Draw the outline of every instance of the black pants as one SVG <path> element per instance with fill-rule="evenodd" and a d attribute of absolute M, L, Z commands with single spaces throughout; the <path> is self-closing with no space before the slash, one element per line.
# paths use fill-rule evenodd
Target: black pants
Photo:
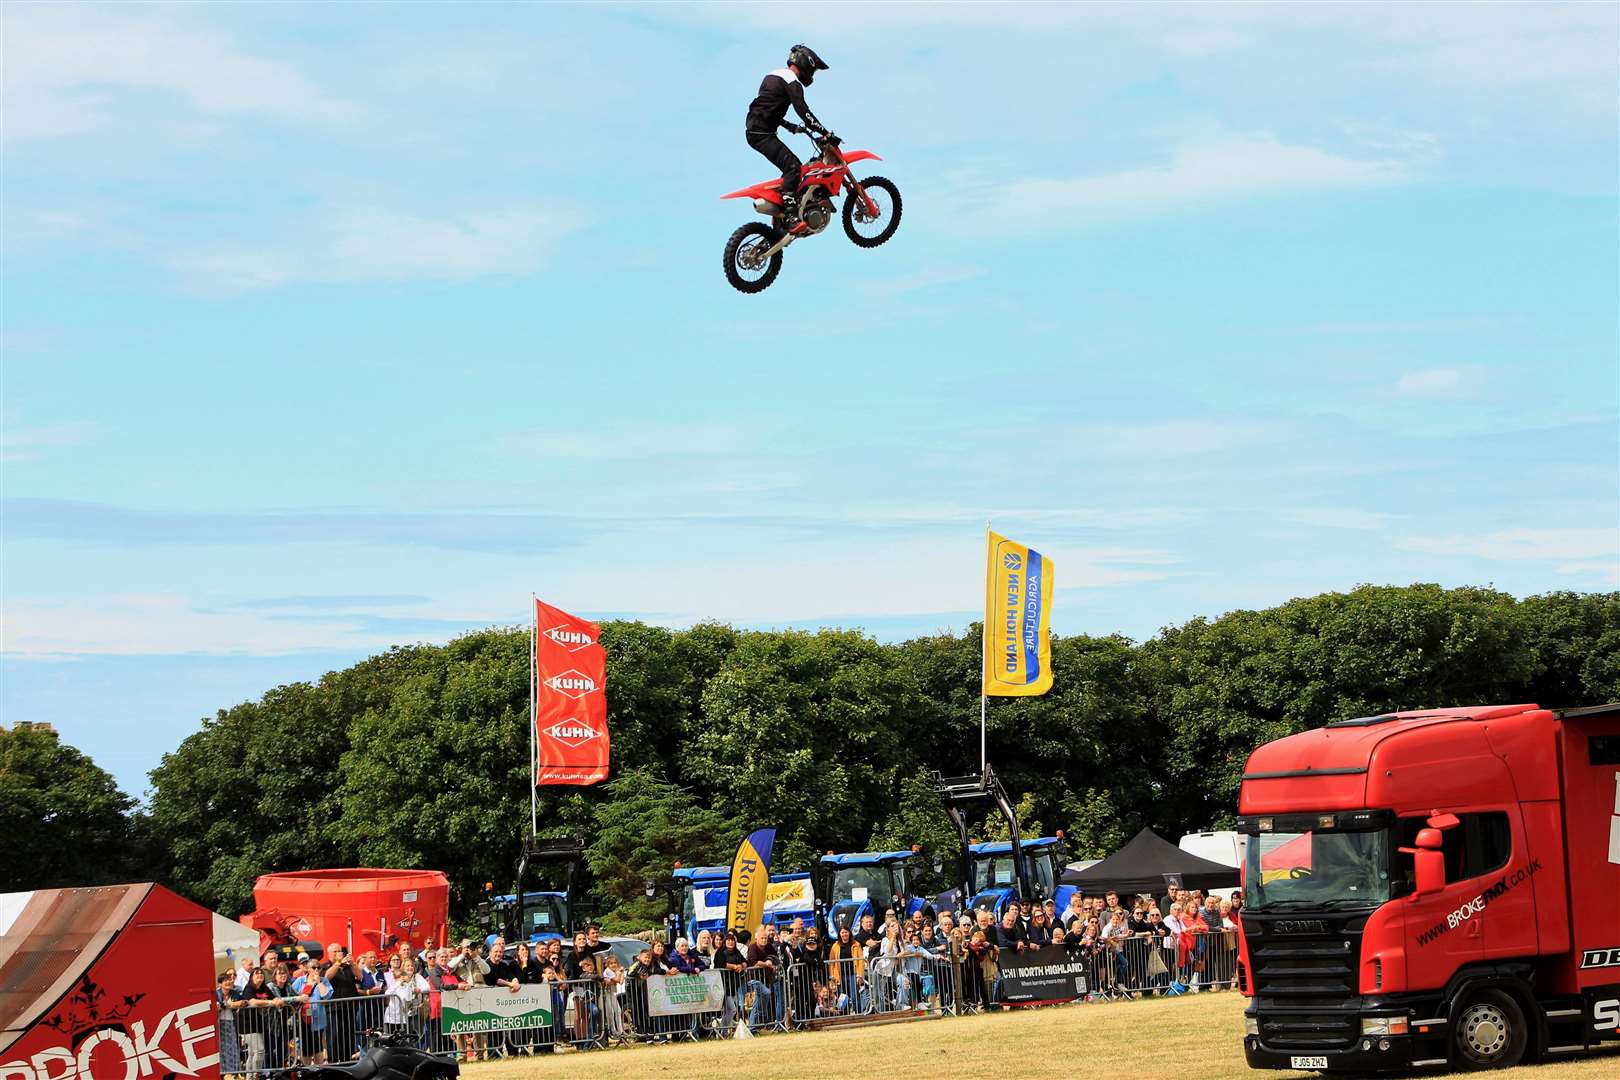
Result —
<path fill-rule="evenodd" d="M 750 146 L 782 171 L 783 194 L 796 194 L 799 188 L 801 172 L 801 162 L 793 152 L 772 133 L 747 132 L 747 141 Z"/>

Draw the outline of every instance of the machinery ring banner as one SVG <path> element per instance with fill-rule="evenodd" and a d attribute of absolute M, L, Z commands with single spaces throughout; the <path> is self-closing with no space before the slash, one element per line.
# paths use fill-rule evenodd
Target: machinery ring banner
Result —
<path fill-rule="evenodd" d="M 651 975 L 646 980 L 649 1015 L 660 1016 L 696 1014 L 723 1011 L 725 992 L 722 972 L 710 969 L 696 974 Z"/>

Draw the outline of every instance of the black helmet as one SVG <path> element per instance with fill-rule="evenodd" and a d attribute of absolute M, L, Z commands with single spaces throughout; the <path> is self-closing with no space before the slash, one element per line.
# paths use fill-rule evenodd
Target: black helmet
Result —
<path fill-rule="evenodd" d="M 801 43 L 792 47 L 786 64 L 798 67 L 800 81 L 807 86 L 811 85 L 817 70 L 829 70 L 829 66 L 809 47 Z"/>

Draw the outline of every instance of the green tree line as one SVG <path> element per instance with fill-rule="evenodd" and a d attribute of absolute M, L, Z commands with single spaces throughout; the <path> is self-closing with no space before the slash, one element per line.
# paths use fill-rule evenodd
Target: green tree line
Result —
<path fill-rule="evenodd" d="M 529 809 L 527 631 L 489 628 L 438 646 L 401 646 L 313 682 L 284 685 L 209 718 L 152 772 L 149 807 L 137 814 L 106 776 L 61 782 L 49 756 L 71 754 L 80 773 L 94 764 L 32 731 L 0 732 L 0 857 L 34 885 L 81 883 L 144 872 L 229 915 L 251 910 L 254 877 L 279 870 L 355 865 L 437 868 L 450 876 L 456 917 L 465 915 L 489 881 L 508 889 Z M 1146 824 L 1169 837 L 1230 823 L 1245 757 L 1261 743 L 1338 718 L 1403 708 L 1526 701 L 1562 706 L 1620 700 L 1620 593 L 1555 593 L 1519 600 L 1493 589 L 1418 586 L 1360 588 L 1173 626 L 1139 644 L 1119 636 L 1054 639 L 1055 689 L 1044 697 L 990 702 L 988 755 L 1032 828 L 1066 829 L 1073 857 L 1102 857 Z M 857 630 L 747 632 L 711 623 L 676 631 L 625 620 L 604 623 L 614 778 L 595 789 L 541 788 L 540 832 L 587 837 L 590 900 L 612 928 L 642 928 L 662 913 L 643 893 L 643 879 L 666 875 L 677 858 L 689 865 L 725 862 L 745 827 L 778 826 L 777 866 L 804 869 L 820 851 L 912 845 L 954 859 L 957 841 L 930 787 L 930 773 L 965 774 L 978 767 L 980 628 L 883 645 Z M 67 828 L 86 830 L 82 856 L 60 857 Z"/>

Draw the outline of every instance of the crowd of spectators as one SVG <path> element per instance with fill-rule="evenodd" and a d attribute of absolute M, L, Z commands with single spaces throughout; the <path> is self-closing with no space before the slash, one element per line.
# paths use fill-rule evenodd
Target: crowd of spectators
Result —
<path fill-rule="evenodd" d="M 1174 888 L 1161 897 L 1075 896 L 1062 912 L 1051 902 L 1010 903 L 999 921 L 988 911 L 936 913 L 927 905 L 907 916 L 891 909 L 829 937 L 804 921 L 678 938 L 671 949 L 655 931 L 642 934 L 644 945 L 627 968 L 597 925 L 575 935 L 569 948 L 556 939 L 541 943 L 463 940 L 457 948 L 400 944 L 385 956 L 371 950 L 353 954 L 335 942 L 318 958 L 301 952 L 290 962 L 274 951 L 220 975 L 216 994 L 221 1016 L 221 1071 L 227 1078 L 259 1076 L 293 1066 L 350 1060 L 362 1053 L 365 1031 L 409 1032 L 430 1050 L 456 1053 L 464 1060 L 550 1051 L 569 1043 L 583 1049 L 621 1039 L 732 1036 L 741 1021 L 753 1032 L 797 1028 L 820 1020 L 865 1013 L 968 1011 L 998 1008 L 1002 965 L 1030 950 L 1053 946 L 1081 964 L 1090 998 L 1184 993 L 1229 986 L 1235 973 L 1236 935 L 1242 892 L 1225 897 Z M 512 991 L 544 985 L 550 992 L 551 1029 L 447 1035 L 442 1028 L 443 994 L 482 985 Z M 712 969 L 722 972 L 719 1008 L 675 1017 L 654 1014 L 649 1002 L 649 976 L 698 973 Z"/>

